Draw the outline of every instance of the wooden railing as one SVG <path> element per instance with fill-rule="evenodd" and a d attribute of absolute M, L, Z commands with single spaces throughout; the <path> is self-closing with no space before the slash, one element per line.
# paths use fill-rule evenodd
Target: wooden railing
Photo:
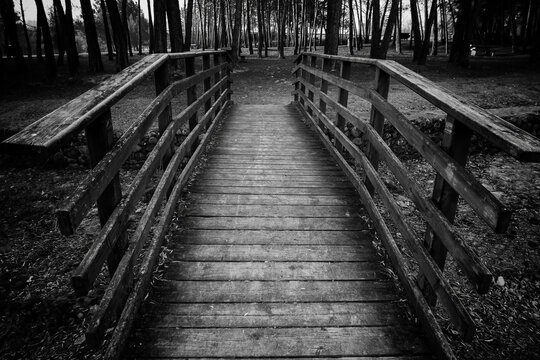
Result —
<path fill-rule="evenodd" d="M 476 133 L 521 161 L 540 162 L 540 140 L 484 110 L 458 97 L 394 61 L 324 55 L 315 53 L 303 53 L 296 59 L 293 73 L 296 74 L 294 98 L 300 109 L 312 123 L 324 143 L 357 189 L 392 262 L 419 320 L 426 329 L 426 335 L 441 358 L 454 359 L 449 345 L 437 322 L 433 310 L 437 298 L 464 339 L 471 339 L 476 331 L 474 321 L 443 275 L 446 256 L 450 254 L 478 292 L 482 294 L 487 292 L 492 282 L 492 274 L 466 242 L 459 236 L 453 224 L 459 196 L 497 233 L 504 232 L 509 225 L 510 213 L 500 201 L 492 194 L 465 168 L 471 136 Z M 387 100 L 391 79 L 397 80 L 448 114 L 441 147 L 419 130 L 393 105 Z M 437 173 L 432 198 L 426 198 L 420 185 L 410 177 L 406 168 L 382 138 L 385 121 L 394 127 Z M 427 224 L 427 229 L 423 239 L 408 224 L 400 208 L 378 173 L 378 161 L 383 161 L 404 189 Z M 418 277 L 414 279 L 412 263 L 401 251 L 376 204 L 376 195 L 384 205 L 386 212 L 403 239 L 418 266 Z M 348 107 L 349 94 L 370 102 L 371 110 L 369 119 L 360 117 Z M 375 84 L 373 89 L 351 81 L 353 64 L 356 71 L 366 71 L 375 67 Z M 365 151 L 351 141 L 344 132 L 347 123 L 357 128 L 368 143 Z M 345 152 L 362 166 L 364 175 L 359 175 L 345 159 Z M 329 84 L 338 89 L 334 96 L 329 95 Z M 331 118 L 327 106 L 332 108 L 335 118 Z M 339 76 L 330 70 L 339 67 Z"/>
<path fill-rule="evenodd" d="M 4 152 L 50 155 L 62 144 L 84 129 L 86 134 L 90 159 L 93 167 L 67 200 L 62 203 L 57 211 L 59 230 L 66 235 L 73 234 L 96 202 L 102 227 L 82 261 L 72 275 L 72 282 L 77 296 L 87 294 L 106 262 L 111 278 L 97 311 L 93 313 L 86 334 L 87 345 L 96 348 L 101 346 L 106 330 L 116 324 L 104 358 L 116 358 L 125 342 L 137 310 L 145 296 L 162 243 L 175 210 L 178 198 L 212 133 L 220 117 L 231 101 L 229 57 L 225 51 L 209 51 L 150 55 L 46 116 L 0 144 Z M 111 107 L 150 75 L 154 76 L 156 97 L 135 120 L 116 143 L 112 143 Z M 122 195 L 118 173 L 139 141 L 157 120 L 160 137 L 133 180 L 126 194 Z M 129 218 L 143 195 L 152 177 L 159 179 L 152 196 L 132 235 L 128 236 L 126 231 Z M 171 100 L 184 91 L 187 97 L 187 107 L 173 115 Z M 169 74 L 171 65 L 178 66 L 182 60 L 185 78 L 171 83 Z M 175 150 L 174 142 L 176 135 L 188 123 L 190 132 Z M 153 236 L 147 240 L 150 229 L 154 224 Z M 137 260 L 144 246 L 142 262 Z M 188 160 L 186 165 L 181 169 L 184 159 Z"/>

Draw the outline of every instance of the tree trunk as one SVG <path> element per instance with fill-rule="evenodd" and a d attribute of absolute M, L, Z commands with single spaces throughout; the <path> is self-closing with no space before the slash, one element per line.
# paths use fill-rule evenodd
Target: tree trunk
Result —
<path fill-rule="evenodd" d="M 421 51 L 421 42 L 422 40 L 420 28 L 420 24 L 418 10 L 417 0 L 410 0 L 412 28 L 412 34 L 410 35 L 414 37 L 413 61 L 417 61 Z"/>
<path fill-rule="evenodd" d="M 185 32 L 184 51 L 189 51 L 191 47 L 192 37 L 193 14 L 193 5 L 194 1 L 192 0 L 188 0 L 187 8 L 186 9 L 185 28 Z"/>
<path fill-rule="evenodd" d="M 166 11 L 166 5 L 165 1 L 154 1 L 154 53 L 167 53 L 167 44 Z"/>
<path fill-rule="evenodd" d="M 363 40 L 362 29 L 363 25 L 362 10 L 362 0 L 355 0 L 355 3 L 359 20 L 358 29 L 358 35 L 357 50 L 359 50 L 363 48 Z"/>
<path fill-rule="evenodd" d="M 72 11 L 72 7 L 71 0 L 65 0 L 66 7 L 65 18 L 65 24 L 64 28 L 66 32 L 66 47 L 68 59 L 68 63 L 70 68 L 74 68 L 74 73 L 78 72 L 79 60 L 78 51 L 76 42 L 76 38 Z"/>
<path fill-rule="evenodd" d="M 437 0 L 433 0 L 432 6 L 429 15 L 425 30 L 425 36 L 423 41 L 422 48 L 417 60 L 419 65 L 423 65 L 426 63 L 428 54 L 429 54 L 431 29 L 435 20 L 436 15 L 437 11 Z"/>
<path fill-rule="evenodd" d="M 325 42 L 324 49 L 324 53 L 327 54 L 337 55 L 338 51 L 339 32 L 341 13 L 342 0 L 336 0 L 336 1 L 328 2 L 327 7 L 327 29 Z"/>
<path fill-rule="evenodd" d="M 397 16 L 396 14 L 395 38 L 395 49 L 398 54 L 402 54 L 401 40 L 402 22 L 402 0 L 399 0 Z"/>
<path fill-rule="evenodd" d="M 380 4 L 379 0 L 372 0 L 372 27 L 370 57 L 373 58 L 378 58 L 379 54 L 380 40 L 381 33 L 380 24 Z"/>
<path fill-rule="evenodd" d="M 249 54 L 252 55 L 254 54 L 253 43 L 253 34 L 251 28 L 251 10 L 252 6 L 251 5 L 250 0 L 247 0 L 246 8 L 247 18 L 247 29 L 248 37 L 247 35 L 248 42 Z"/>
<path fill-rule="evenodd" d="M 137 4 L 138 10 L 138 54 L 141 55 L 142 55 L 142 38 L 141 19 L 141 13 L 140 0 L 138 0 Z"/>
<path fill-rule="evenodd" d="M 263 39 L 263 32 L 264 32 L 263 28 L 263 24 L 261 12 L 261 4 L 262 0 L 256 0 L 257 2 L 257 13 L 258 33 L 258 57 L 262 59 Z"/>
<path fill-rule="evenodd" d="M 42 0 L 34 0 L 36 1 L 38 21 L 42 31 L 44 47 L 45 55 L 45 60 L 47 65 L 48 71 L 48 75 L 49 81 L 56 77 L 57 69 L 54 56 L 54 52 L 52 40 L 47 20 L 45 11 Z"/>
<path fill-rule="evenodd" d="M 242 15 L 243 0 L 236 0 L 235 6 L 234 23 L 231 54 L 232 56 L 232 61 L 235 66 L 238 62 L 238 55 L 240 35 Z"/>
<path fill-rule="evenodd" d="M 388 49 L 390 45 L 392 33 L 393 33 L 398 11 L 398 0 L 392 0 L 392 3 L 385 30 L 384 35 L 381 42 L 378 47 L 375 57 L 379 59 L 386 59 Z M 372 47 L 375 40 L 373 38 Z"/>
<path fill-rule="evenodd" d="M 44 59 L 42 53 L 42 34 L 39 17 L 37 20 L 36 37 L 36 56 L 38 60 L 38 63 L 43 63 Z"/>
<path fill-rule="evenodd" d="M 129 28 L 127 12 L 127 0 L 122 0 L 122 22 L 124 29 L 125 37 L 127 44 L 127 48 L 129 52 L 129 56 L 133 57 L 133 53 L 131 39 Z"/>
<path fill-rule="evenodd" d="M 27 66 L 24 58 L 23 53 L 18 40 L 17 27 L 16 22 L 17 18 L 15 13 L 13 0 L 7 0 L 3 1 L 0 1 L 0 14 L 2 17 L 4 24 L 4 28 L 6 36 L 6 44 L 10 44 L 14 50 L 16 63 L 19 70 L 26 70 Z M 9 50 L 7 56 L 9 59 Z M 42 10 L 44 5 L 41 5 Z M 43 9 L 43 16 L 45 15 Z M 53 61 L 54 63 L 54 56 Z"/>
<path fill-rule="evenodd" d="M 278 51 L 278 59 L 285 59 L 284 49 L 285 45 L 285 18 L 286 14 L 285 12 L 286 4 L 286 0 L 278 0 L 278 11 L 277 15 L 278 35 L 277 43 Z"/>
<path fill-rule="evenodd" d="M 154 30 L 152 14 L 151 9 L 150 0 L 147 0 L 147 4 L 149 20 L 149 53 L 154 53 L 155 46 L 154 45 Z"/>
<path fill-rule="evenodd" d="M 222 48 L 224 48 L 228 46 L 227 26 L 226 19 L 226 9 L 225 0 L 220 0 L 220 18 L 221 28 L 220 43 Z"/>
<path fill-rule="evenodd" d="M 354 23 L 353 1 L 354 0 L 348 0 L 349 14 L 349 37 L 348 35 L 349 41 L 349 51 L 350 55 L 354 55 L 354 33 L 353 35 Z"/>
<path fill-rule="evenodd" d="M 218 25 L 217 5 L 217 1 L 213 1 L 213 18 L 214 24 L 213 22 L 214 38 L 214 50 L 218 50 L 219 46 L 218 40 L 219 38 Z"/>
<path fill-rule="evenodd" d="M 26 23 L 24 9 L 22 0 L 20 0 L 21 18 L 23 23 L 23 27 L 27 50 L 28 59 L 32 59 L 32 50 L 30 40 Z"/>
<path fill-rule="evenodd" d="M 460 7 L 456 22 L 455 32 L 451 49 L 449 61 L 463 67 L 468 67 L 469 63 L 470 45 L 472 37 L 472 33 L 475 9 L 474 0 L 460 0 Z"/>
<path fill-rule="evenodd" d="M 104 26 L 106 41 L 107 46 L 108 58 L 110 61 L 114 60 L 114 54 L 112 45 L 112 41 L 110 31 L 108 20 L 107 12 L 105 2 L 105 0 L 101 0 L 100 3 L 102 14 Z"/>
<path fill-rule="evenodd" d="M 438 55 L 439 37 L 439 32 L 438 9 L 438 0 L 434 0 L 435 11 L 435 15 L 433 25 L 433 38 L 432 55 L 434 56 Z"/>
<path fill-rule="evenodd" d="M 129 61 L 127 51 L 127 46 L 124 29 L 121 19 L 116 0 L 106 0 L 106 4 L 111 22 L 112 32 L 116 50 L 116 70 L 119 71 L 125 68 L 129 65 Z M 87 0 L 81 0 L 81 5 L 83 1 L 89 1 Z"/>
<path fill-rule="evenodd" d="M 65 48 L 63 25 L 59 17 L 64 17 L 64 13 L 62 8 L 61 14 L 58 8 L 59 0 L 53 0 L 53 11 L 55 28 L 55 32 L 58 51 L 57 64 L 58 66 L 62 66 L 64 64 Z M 60 5 L 61 7 L 61 2 Z"/>
<path fill-rule="evenodd" d="M 84 25 L 88 52 L 89 70 L 91 72 L 99 72 L 103 71 L 103 65 L 101 57 L 101 52 L 99 46 L 96 28 L 92 6 L 89 0 L 80 0 L 82 16 L 84 21 Z M 114 28 L 114 21 L 109 8 L 109 12 Z M 117 45 L 117 52 L 119 52 L 119 48 Z M 119 16 L 117 21 L 120 21 Z M 114 2 L 114 3 L 116 7 L 116 2 Z"/>
<path fill-rule="evenodd" d="M 181 16 L 178 0 L 167 0 L 166 3 L 167 20 L 168 20 L 170 36 L 171 52 L 182 52 L 184 48 L 182 29 Z"/>

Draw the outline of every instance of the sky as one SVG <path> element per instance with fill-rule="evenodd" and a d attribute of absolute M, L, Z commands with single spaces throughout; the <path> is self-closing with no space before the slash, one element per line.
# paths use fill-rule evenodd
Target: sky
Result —
<path fill-rule="evenodd" d="M 27 21 L 35 21 L 37 18 L 37 12 L 35 2 L 34 0 L 22 0 L 22 4 L 24 8 L 25 17 Z M 80 6 L 80 0 L 72 0 L 73 17 L 77 18 L 81 15 Z M 147 0 L 141 0 L 141 9 L 147 19 Z M 42 0 L 46 10 L 52 6 L 53 0 Z M 15 4 L 15 11 L 20 14 L 20 0 L 13 0 Z M 61 0 L 63 5 L 65 6 L 65 0 Z M 94 4 L 94 0 L 90 1 Z M 153 4 L 153 0 L 151 0 L 151 4 Z"/>

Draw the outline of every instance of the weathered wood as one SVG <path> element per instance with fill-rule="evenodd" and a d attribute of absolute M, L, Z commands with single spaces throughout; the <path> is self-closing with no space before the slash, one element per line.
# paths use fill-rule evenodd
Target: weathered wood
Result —
<path fill-rule="evenodd" d="M 210 60 L 210 55 L 204 55 L 202 56 L 203 64 L 203 70 L 207 70 L 211 67 Z M 205 78 L 203 86 L 204 92 L 208 91 L 211 87 L 211 77 L 206 77 L 208 78 Z M 204 111 L 205 113 L 209 111 L 212 105 L 212 98 L 209 98 L 205 103 L 204 107 Z"/>
<path fill-rule="evenodd" d="M 101 115 L 105 113 L 126 94 L 168 60 L 167 54 L 154 54 L 146 57 L 119 73 L 102 82 L 97 86 L 38 120 L 0 144 L 0 151 L 17 155 L 22 153 L 29 154 L 42 153 L 50 156 L 60 144 L 67 142 L 70 137 L 80 132 Z"/>
<path fill-rule="evenodd" d="M 316 66 L 317 58 L 316 56 L 311 56 L 311 57 L 306 57 L 306 62 L 307 64 L 307 59 L 309 58 L 310 67 L 312 67 L 312 68 Z M 316 79 L 315 75 L 311 74 L 309 74 L 308 81 L 311 85 L 314 85 Z M 314 94 L 312 90 L 308 91 L 308 100 L 309 98 L 311 102 L 312 101 L 314 100 Z"/>
<path fill-rule="evenodd" d="M 167 202 L 161 214 L 156 232 L 151 240 L 139 269 L 139 278 L 128 298 L 119 320 L 110 340 L 103 359 L 118 359 L 128 337 L 137 312 L 147 292 L 153 269 L 156 264 L 166 232 L 174 214 L 179 196 L 182 189 L 187 182 L 193 170 L 216 127 L 217 119 L 220 119 L 230 103 L 228 100 L 222 108 L 208 129 L 198 148 L 193 154 L 179 176 L 170 194 Z M 224 98 L 228 99 L 228 89 L 223 94 Z"/>
<path fill-rule="evenodd" d="M 277 280 L 281 281 L 302 280 L 321 280 L 328 281 L 351 280 L 377 280 L 386 278 L 381 267 L 377 262 L 304 262 L 298 261 L 292 262 L 252 262 L 231 262 L 217 261 L 213 262 L 181 261 L 173 261 L 169 266 L 164 276 L 172 280 L 220 281 L 266 281 Z"/>
<path fill-rule="evenodd" d="M 399 230 L 423 273 L 427 280 L 441 300 L 457 329 L 464 334 L 467 339 L 472 339 L 474 332 L 474 323 L 470 316 L 455 294 L 450 285 L 446 281 L 434 260 L 426 249 L 417 240 L 418 236 L 410 228 L 407 224 L 391 193 L 390 193 L 365 154 L 361 152 L 324 114 L 318 113 L 319 119 L 325 123 L 326 128 L 330 130 L 334 135 L 336 140 L 341 143 L 356 160 L 363 165 L 367 178 L 382 200 L 386 208 L 391 219 Z M 315 108 L 313 103 L 307 102 L 308 106 Z"/>
<path fill-rule="evenodd" d="M 113 146 L 113 138 L 114 134 L 111 119 L 111 113 L 110 110 L 103 113 L 93 122 L 86 128 L 86 135 L 89 159 L 92 167 L 95 167 Z M 100 222 L 102 227 L 106 224 L 113 211 L 122 198 L 122 193 L 119 175 L 117 169 L 111 169 L 112 181 L 107 184 L 102 193 L 97 199 L 97 205 Z M 127 236 L 121 235 L 116 243 L 112 248 L 107 259 L 109 273 L 113 274 L 127 246 Z"/>
<path fill-rule="evenodd" d="M 423 218 L 430 224 L 444 243 L 446 248 L 450 249 L 452 255 L 460 265 L 480 293 L 486 293 L 491 285 L 492 279 L 491 273 L 482 263 L 474 251 L 457 235 L 456 231 L 452 225 L 435 205 L 427 199 L 414 179 L 410 177 L 408 171 L 397 157 L 376 131 L 360 118 L 356 116 L 349 110 L 341 106 L 334 101 L 328 102 L 351 123 L 360 129 L 365 135 L 367 139 L 377 151 L 403 187 L 408 192 Z"/>
<path fill-rule="evenodd" d="M 521 129 L 503 120 L 499 117 L 481 108 L 441 87 L 440 86 L 403 66 L 393 61 L 385 61 L 377 63 L 377 66 L 408 87 L 435 105 L 466 126 L 487 139 L 502 150 L 510 154 L 520 161 L 531 162 L 540 162 L 540 140 Z"/>
<path fill-rule="evenodd" d="M 443 139 L 441 146 L 456 162 L 465 167 L 467 160 L 472 135 L 472 131 L 449 116 L 447 119 Z M 437 173 L 433 189 L 432 199 L 450 223 L 453 223 L 456 214 L 459 196 L 457 192 Z M 427 227 L 425 235 L 424 244 L 440 269 L 444 269 L 447 254 L 447 250 L 440 238 Z M 436 302 L 437 296 L 426 282 L 425 276 L 422 273 L 418 280 L 420 289 L 424 292 L 426 299 L 430 305 L 434 306 Z"/>
<path fill-rule="evenodd" d="M 179 244 L 229 245 L 327 245 L 331 246 L 336 245 L 344 245 L 349 246 L 361 243 L 371 243 L 372 239 L 369 230 L 355 231 L 314 231 L 292 230 L 285 231 L 257 230 L 226 230 L 190 229 L 174 233 L 174 237 Z"/>
<path fill-rule="evenodd" d="M 93 315 L 86 332 L 86 340 L 89 345 L 95 347 L 100 345 L 105 331 L 121 312 L 128 294 L 125 288 L 131 288 L 131 279 L 133 265 L 145 241 L 156 214 L 161 207 L 161 203 L 172 183 L 177 170 L 193 143 L 206 128 L 206 124 L 212 121 L 213 111 L 216 111 L 217 106 L 213 106 L 205 115 L 176 151 L 163 174 L 131 239 L 130 245 L 117 270 L 110 282 L 101 301 L 97 312 Z M 174 125 L 170 123 L 166 130 L 171 138 L 175 135 Z M 219 100 L 225 101 L 225 94 Z M 159 143 L 155 146 L 163 146 L 163 143 Z"/>
<path fill-rule="evenodd" d="M 335 302 L 318 303 L 235 303 L 229 304 L 221 303 L 199 304 L 167 303 L 156 306 L 149 306 L 147 312 L 142 320 L 144 328 L 245 328 L 284 327 L 327 327 L 370 326 L 387 326 L 406 325 L 401 309 L 395 303 L 385 302 L 355 302 L 351 303 Z"/>
<path fill-rule="evenodd" d="M 342 61 L 340 68 L 340 78 L 347 80 L 350 78 L 351 72 L 351 63 L 347 61 Z M 338 103 L 347 108 L 349 94 L 348 91 L 342 88 L 339 88 L 338 97 Z M 340 130 L 344 130 L 346 123 L 345 119 L 338 113 L 336 122 L 337 126 Z M 343 148 L 338 145 L 338 151 L 342 152 Z M 312 98 L 310 103 L 313 103 Z"/>
<path fill-rule="evenodd" d="M 195 74 L 195 58 L 191 57 L 185 59 L 185 72 L 187 78 Z M 193 85 L 187 89 L 186 93 L 187 97 L 187 104 L 188 106 L 195 102 L 197 98 L 197 86 Z M 194 129 L 198 121 L 197 113 L 193 113 L 189 119 L 189 127 L 190 131 Z M 198 142 L 195 142 L 192 147 L 191 151 L 194 152 L 198 145 Z"/>
<path fill-rule="evenodd" d="M 360 244 L 353 246 L 335 246 L 315 245 L 297 246 L 280 244 L 275 246 L 271 245 L 190 245 L 180 244 L 172 246 L 175 250 L 177 250 L 173 258 L 177 260 L 190 261 L 301 261 L 317 261 L 321 262 L 338 261 L 371 261 L 377 259 L 376 254 L 371 244 Z M 198 228 L 190 226 L 190 230 Z M 279 231 L 272 228 L 267 230 Z"/>
<path fill-rule="evenodd" d="M 345 218 L 358 216 L 358 207 L 326 206 L 313 206 L 253 205 L 237 205 L 193 204 L 183 213 L 186 216 L 234 216 L 257 217 L 308 217 L 315 218 L 319 217 L 326 218 L 338 217 Z"/>
<path fill-rule="evenodd" d="M 420 334 L 411 327 L 345 327 L 337 328 L 330 327 L 326 328 L 292 328 L 230 329 L 226 331 L 219 329 L 150 329 L 146 331 L 141 331 L 140 335 L 150 341 L 157 341 L 154 346 L 137 347 L 134 349 L 139 355 L 191 357 L 198 357 L 206 353 L 200 350 L 213 348 L 213 355 L 217 357 L 258 357 L 270 354 L 277 357 L 290 356 L 308 356 L 313 358 L 320 356 L 338 356 L 343 353 L 352 356 L 372 355 L 425 354 L 429 351 L 422 342 Z M 185 346 L 180 347 L 176 345 L 180 339 Z"/>
<path fill-rule="evenodd" d="M 283 206 L 287 205 L 302 206 L 342 206 L 347 205 L 351 206 L 359 203 L 356 199 L 346 194 L 337 194 L 333 196 L 321 195 L 309 195 L 287 194 L 278 195 L 272 194 L 234 194 L 236 193 L 226 194 L 202 192 L 200 193 L 191 193 L 188 200 L 201 204 L 244 205 L 278 205 Z"/>
<path fill-rule="evenodd" d="M 339 174 L 334 175 L 330 173 L 326 175 L 307 175 L 287 173 L 279 174 L 269 173 L 271 174 L 249 174 L 239 171 L 212 171 L 199 177 L 200 181 L 209 180 L 235 180 L 258 181 L 296 181 L 310 183 L 328 182 L 335 183 L 347 182 L 347 179 Z"/>
<path fill-rule="evenodd" d="M 85 294 L 90 286 L 98 275 L 103 263 L 103 259 L 108 253 L 111 245 L 115 244 L 116 240 L 123 230 L 128 221 L 129 215 L 134 206 L 139 200 L 151 175 L 162 157 L 163 147 L 156 146 L 149 155 L 145 163 L 133 181 L 129 193 L 115 209 L 110 221 L 105 225 L 78 267 L 72 276 L 72 282 L 75 289 L 78 294 Z M 202 96 L 176 116 L 174 118 L 173 125 L 174 131 L 166 133 L 170 135 L 160 137 L 159 141 L 163 141 L 172 142 L 173 135 L 189 118 L 193 113 L 197 112 L 199 108 L 207 98 L 211 96 L 220 89 L 221 83 L 218 83 Z"/>
<path fill-rule="evenodd" d="M 467 170 L 450 156 L 436 145 L 428 136 L 424 134 L 410 123 L 407 120 L 398 110 L 377 93 L 372 92 L 370 96 L 373 103 L 377 108 L 386 118 L 407 140 L 423 157 L 444 179 L 470 205 L 481 218 L 497 232 L 503 232 L 507 229 L 510 219 L 510 211 L 490 192 L 484 188 L 480 182 Z"/>
<path fill-rule="evenodd" d="M 364 205 L 371 218 L 379 236 L 385 247 L 400 280 L 406 292 L 409 301 L 413 306 L 420 322 L 424 328 L 427 339 L 439 358 L 443 359 L 454 360 L 456 359 L 449 344 L 436 319 L 431 309 L 425 300 L 412 276 L 411 278 L 408 261 L 401 253 L 392 235 L 372 198 L 368 190 L 359 176 L 350 166 L 341 155 L 334 147 L 320 128 L 315 127 L 319 137 L 357 189 Z M 316 120 L 310 117 L 307 118 L 316 126 Z M 303 112 L 303 107 L 299 109 Z M 307 112 L 303 113 L 307 116 Z"/>
<path fill-rule="evenodd" d="M 326 181 L 312 182 L 302 182 L 294 179 L 292 180 L 223 180 L 204 180 L 202 179 L 196 183 L 198 187 L 215 186 L 228 187 L 226 186 L 243 187 L 262 187 L 260 188 L 269 187 L 300 188 L 336 188 L 353 189 L 350 183 L 341 181 L 339 182 Z"/>
<path fill-rule="evenodd" d="M 183 220 L 182 224 L 191 228 L 198 229 L 258 229 L 265 230 L 265 229 L 282 230 L 361 230 L 365 228 L 365 224 L 358 218 L 266 218 L 262 217 L 250 219 L 251 218 L 235 217 L 190 217 Z"/>
<path fill-rule="evenodd" d="M 220 302 L 224 303 L 243 302 L 263 302 L 267 303 L 276 302 L 323 302 L 380 301 L 392 301 L 397 299 L 395 289 L 391 282 L 379 281 L 274 281 L 270 282 L 254 281 L 203 281 L 169 281 L 156 284 L 153 292 L 164 302 L 199 303 L 207 303 Z"/>
<path fill-rule="evenodd" d="M 389 90 L 390 78 L 388 74 L 377 68 L 375 78 L 376 88 L 375 90 L 382 98 L 387 99 Z M 383 114 L 379 111 L 375 105 L 371 105 L 370 124 L 379 135 L 382 135 L 384 127 L 384 123 L 385 119 Z M 375 170 L 378 170 L 379 156 L 372 144 L 368 144 L 367 153 L 368 158 Z M 371 194 L 374 190 L 374 185 L 367 179 L 366 186 Z"/>

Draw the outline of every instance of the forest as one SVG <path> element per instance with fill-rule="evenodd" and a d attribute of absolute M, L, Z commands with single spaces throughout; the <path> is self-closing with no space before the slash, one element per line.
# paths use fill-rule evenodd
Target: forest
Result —
<path fill-rule="evenodd" d="M 235 59 L 243 48 L 251 54 L 257 53 L 259 57 L 267 57 L 269 48 L 277 48 L 278 57 L 284 58 L 284 48 L 294 48 L 294 53 L 323 48 L 325 53 L 336 54 L 339 45 L 347 45 L 350 55 L 368 45 L 370 58 L 385 58 L 389 50 L 401 53 L 404 46 L 411 48 L 414 62 L 425 65 L 429 55 L 448 54 L 449 61 L 467 67 L 470 56 L 489 55 L 528 54 L 532 62 L 538 62 L 540 55 L 540 4 L 533 0 L 409 0 L 335 0 L 183 0 L 144 1 L 138 0 L 82 0 L 78 2 L 54 0 L 49 8 L 45 8 L 43 0 L 35 0 L 38 20 L 31 22 L 25 18 L 25 10 L 30 4 L 21 0 L 0 0 L 0 71 L 5 68 L 4 62 L 14 61 L 19 71 L 24 71 L 33 58 L 46 64 L 48 79 L 55 78 L 58 66 L 66 61 L 72 76 L 80 71 L 79 56 L 83 53 L 88 53 L 88 72 L 103 72 L 103 57 L 115 62 L 117 71 L 127 67 L 133 54 L 188 51 L 193 48 L 204 49 L 231 48 Z"/>

